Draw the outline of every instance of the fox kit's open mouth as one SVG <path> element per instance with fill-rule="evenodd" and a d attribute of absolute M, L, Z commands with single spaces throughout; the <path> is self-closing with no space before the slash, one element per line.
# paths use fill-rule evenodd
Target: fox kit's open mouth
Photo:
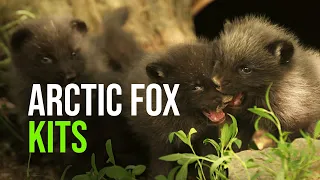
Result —
<path fill-rule="evenodd" d="M 216 125 L 222 124 L 225 120 L 226 119 L 225 114 L 223 111 L 224 108 L 233 100 L 233 96 L 224 96 L 222 99 L 222 103 L 220 105 L 219 104 L 215 110 L 207 109 L 203 109 L 203 113 L 210 121 Z"/>
<path fill-rule="evenodd" d="M 225 120 L 225 114 L 222 110 L 218 112 L 215 110 L 203 110 L 203 114 L 213 123 L 216 125 L 223 123 Z"/>

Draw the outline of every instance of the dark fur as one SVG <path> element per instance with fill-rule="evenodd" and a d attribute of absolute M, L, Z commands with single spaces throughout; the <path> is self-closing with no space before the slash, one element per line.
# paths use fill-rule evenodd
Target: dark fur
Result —
<path fill-rule="evenodd" d="M 82 132 L 88 143 L 87 151 L 82 154 L 74 154 L 71 149 L 67 149 L 67 154 L 60 154 L 56 155 L 46 154 L 42 156 L 39 154 L 32 156 L 32 162 L 38 165 L 43 164 L 58 165 L 62 171 L 67 165 L 72 164 L 73 166 L 68 172 L 68 179 L 73 176 L 90 170 L 90 158 L 92 153 L 96 153 L 96 162 L 98 167 L 102 168 L 106 163 L 107 158 L 105 148 L 105 143 L 108 139 L 112 140 L 113 148 L 117 165 L 125 166 L 131 164 L 145 164 L 143 160 L 144 155 L 139 155 L 141 149 L 146 150 L 143 144 L 136 141 L 133 134 L 128 126 L 125 118 L 121 116 L 117 117 L 111 117 L 107 115 L 103 117 L 98 117 L 95 113 L 97 109 L 97 99 L 95 95 L 92 100 L 93 110 L 93 117 L 85 117 L 85 98 L 84 90 L 79 97 L 72 98 L 73 102 L 80 102 L 82 108 L 80 114 L 76 117 L 69 117 L 65 115 L 61 117 L 40 117 L 36 115 L 33 117 L 27 117 L 32 84 L 39 83 L 45 88 L 46 84 L 51 83 L 58 83 L 63 86 L 71 82 L 78 83 L 98 83 L 103 82 L 107 84 L 114 82 L 109 73 L 115 69 L 107 65 L 109 58 L 99 48 L 104 49 L 109 52 L 120 52 L 122 48 L 118 44 L 129 39 L 120 35 L 125 33 L 123 32 L 120 25 L 113 25 L 118 23 L 116 19 L 120 20 L 123 14 L 118 14 L 119 18 L 113 15 L 115 21 L 108 21 L 111 27 L 116 26 L 118 30 L 113 29 L 110 33 L 114 33 L 118 40 L 103 41 L 100 45 L 102 47 L 96 47 L 91 38 L 86 36 L 87 28 L 83 21 L 64 18 L 57 19 L 53 18 L 41 19 L 29 21 L 22 25 L 14 32 L 11 42 L 11 50 L 13 59 L 12 78 L 14 83 L 12 86 L 14 99 L 19 108 L 20 115 L 22 119 L 20 123 L 22 127 L 27 147 L 28 120 L 73 120 L 80 119 L 86 121 L 88 127 L 86 132 Z M 54 64 L 41 64 L 41 57 L 49 57 L 54 60 Z M 133 43 L 127 44 L 127 48 L 135 49 L 136 43 L 132 40 Z M 113 57 L 118 60 L 122 60 L 123 54 L 115 54 Z M 67 143 L 74 142 L 72 136 L 67 136 Z M 23 149 L 23 157 L 27 157 L 27 149 Z M 73 57 L 72 53 L 77 51 L 77 56 Z M 43 89 L 44 99 L 46 99 L 45 89 Z M 100 39 L 106 35 L 101 34 Z M 125 54 L 128 58 L 130 54 Z M 107 49 L 110 45 L 111 49 Z M 43 138 L 45 141 L 45 134 Z"/>
<path fill-rule="evenodd" d="M 21 104 L 22 111 L 26 111 L 29 104 L 32 84 L 38 83 L 42 85 L 58 83 L 63 86 L 70 83 L 74 83 L 78 77 L 84 73 L 86 61 L 85 63 L 84 44 L 84 35 L 86 34 L 87 30 L 85 23 L 79 20 L 71 19 L 38 19 L 36 20 L 31 20 L 20 26 L 13 34 L 11 40 L 11 48 L 14 76 L 16 91 L 15 95 L 23 97 L 17 97 L 18 104 Z M 49 60 L 43 58 L 50 58 L 52 63 L 48 62 Z"/>
<path fill-rule="evenodd" d="M 29 120 L 33 120 L 37 121 L 44 120 L 76 120 L 76 117 L 68 117 L 65 113 L 61 118 L 56 115 L 49 117 L 40 117 L 37 113 L 31 117 L 27 116 L 32 87 L 33 84 L 41 84 L 45 107 L 46 107 L 46 85 L 59 83 L 62 87 L 70 83 L 78 83 L 85 77 L 86 57 L 87 44 L 86 37 L 88 29 L 85 22 L 77 19 L 62 17 L 64 18 L 46 18 L 27 21 L 20 25 L 13 34 L 11 39 L 12 69 L 11 75 L 12 79 L 12 96 L 15 104 L 17 105 L 22 133 L 25 139 L 26 145 L 21 154 L 23 156 L 28 153 L 28 124 Z M 46 154 L 42 156 L 41 154 L 33 155 L 32 162 L 38 163 L 38 157 L 41 162 L 48 163 L 53 165 L 60 164 L 63 169 L 68 162 L 69 164 L 75 155 L 67 148 L 67 154 L 61 154 L 61 159 L 51 154 Z M 74 102 L 84 102 L 84 96 L 78 97 L 75 96 L 70 98 Z M 75 140 L 70 136 L 71 130 L 67 128 L 67 144 Z M 59 148 L 59 134 L 54 134 L 55 148 Z M 46 127 L 43 131 L 43 140 L 46 145 Z M 62 164 L 62 158 L 66 164 Z M 58 133 L 58 129 L 56 129 L 55 133 Z M 68 148 L 70 144 L 67 145 Z"/>
<path fill-rule="evenodd" d="M 102 83 L 106 86 L 112 83 L 118 83 L 123 81 L 123 77 L 131 67 L 141 59 L 144 54 L 143 50 L 135 40 L 133 36 L 124 30 L 123 26 L 129 18 L 130 13 L 128 7 L 123 7 L 110 12 L 106 13 L 102 28 L 102 33 L 90 37 L 92 45 L 96 48 L 88 53 L 89 60 L 102 59 L 98 61 L 100 65 L 89 63 L 89 68 L 94 78 L 95 83 Z M 119 116 L 115 117 L 108 116 L 95 118 L 93 123 L 91 123 L 95 130 L 89 131 L 89 136 L 93 141 L 93 146 L 91 147 L 100 158 L 96 160 L 100 162 L 100 167 L 104 164 L 106 159 L 108 158 L 105 149 L 105 144 L 106 140 L 111 139 L 116 162 L 116 164 L 124 167 L 128 165 L 146 164 L 148 157 L 145 153 L 149 151 L 144 142 L 140 141 L 140 137 L 133 133 L 130 126 L 127 123 L 127 118 L 121 114 Z M 113 106 L 118 100 L 115 96 Z M 98 103 L 96 101 L 93 106 Z M 93 109 L 97 109 L 97 107 L 93 107 Z M 98 136 L 97 132 L 101 132 Z"/>
<path fill-rule="evenodd" d="M 142 138 L 150 147 L 150 161 L 148 178 L 152 178 L 159 174 L 167 175 L 169 171 L 172 167 L 170 163 L 159 160 L 158 158 L 168 154 L 180 152 L 190 152 L 189 148 L 176 138 L 172 144 L 169 143 L 168 136 L 171 132 L 182 130 L 187 133 L 193 127 L 199 132 L 194 135 L 193 145 L 197 148 L 199 154 L 204 154 L 215 153 L 209 146 L 204 147 L 202 141 L 206 138 L 218 139 L 218 130 L 202 112 L 204 108 L 216 110 L 217 105 L 221 104 L 222 96 L 215 89 L 214 83 L 210 79 L 213 65 L 212 52 L 209 45 L 205 43 L 195 43 L 193 44 L 178 45 L 162 53 L 146 56 L 138 65 L 133 68 L 123 80 L 122 88 L 124 92 L 122 101 L 124 105 L 129 105 L 123 109 L 127 110 L 127 115 L 134 131 L 138 133 Z M 172 89 L 174 83 L 180 85 L 176 99 L 175 99 L 181 116 L 174 116 L 171 110 L 168 116 L 164 116 L 160 115 L 155 117 L 149 116 L 146 111 L 145 100 L 146 95 L 144 90 L 138 90 L 138 97 L 143 97 L 145 102 L 137 104 L 138 116 L 131 116 L 130 109 L 131 90 L 130 85 L 140 83 L 147 85 L 152 83 L 163 84 L 169 84 Z M 162 105 L 164 109 L 166 102 L 166 97 L 163 89 L 163 100 Z M 196 90 L 197 86 L 203 88 L 203 90 Z"/>
<path fill-rule="evenodd" d="M 140 46 L 136 41 L 133 35 L 123 29 L 125 24 L 128 20 L 130 13 L 129 7 L 123 7 L 115 10 L 111 12 L 106 13 L 104 19 L 102 26 L 102 34 L 99 35 L 93 38 L 94 43 L 96 43 L 96 46 L 102 55 L 104 55 L 110 68 L 115 71 L 121 72 L 125 72 L 135 64 L 137 60 L 141 59 L 144 53 L 143 49 Z"/>
<path fill-rule="evenodd" d="M 277 117 L 280 119 L 283 130 L 298 133 L 300 129 L 305 130 L 309 133 L 313 133 L 314 123 L 320 119 L 320 78 L 320 59 L 318 53 L 312 49 L 307 49 L 301 45 L 296 37 L 285 29 L 274 24 L 262 17 L 248 16 L 225 24 L 224 29 L 220 36 L 215 42 L 213 47 L 214 53 L 213 57 L 216 61 L 212 77 L 219 81 L 217 83 L 221 92 L 234 95 L 240 92 L 245 92 L 246 96 L 242 106 L 238 107 L 230 107 L 228 111 L 237 116 L 239 123 L 239 132 L 246 144 L 251 137 L 254 130 L 253 126 L 247 125 L 257 118 L 246 109 L 256 106 L 266 108 L 265 95 L 268 86 L 273 82 L 270 93 L 270 100 L 271 106 Z M 267 120 L 262 120 L 261 124 L 264 129 L 274 132 L 274 126 Z M 251 68 L 251 73 L 246 74 L 242 70 L 248 72 L 245 67 Z"/>

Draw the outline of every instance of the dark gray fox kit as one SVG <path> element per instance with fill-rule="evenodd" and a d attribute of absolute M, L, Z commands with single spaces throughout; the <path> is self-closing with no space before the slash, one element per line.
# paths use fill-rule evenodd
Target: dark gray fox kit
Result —
<path fill-rule="evenodd" d="M 217 126 L 225 121 L 225 113 L 221 110 L 225 104 L 233 98 L 224 96 L 215 89 L 216 88 L 210 77 L 213 68 L 212 51 L 211 46 L 206 42 L 198 42 L 200 43 L 183 44 L 177 45 L 162 53 L 149 55 L 143 59 L 124 77 L 122 85 L 123 92 L 122 99 L 123 105 L 130 104 L 131 91 L 130 84 L 145 84 L 147 86 L 153 83 L 161 85 L 168 84 L 172 90 L 174 84 L 180 84 L 175 100 L 181 116 L 175 116 L 171 110 L 168 116 L 151 116 L 147 114 L 145 102 L 137 104 L 137 116 L 131 116 L 130 111 L 130 107 L 124 107 L 128 118 L 128 123 L 132 125 L 133 130 L 143 138 L 148 144 L 150 148 L 150 167 L 148 177 L 151 178 L 161 174 L 166 175 L 172 167 L 170 163 L 159 160 L 158 157 L 177 152 L 189 152 L 189 148 L 176 139 L 173 144 L 168 143 L 168 135 L 172 132 L 182 130 L 187 133 L 191 128 L 195 128 L 198 132 L 194 137 L 194 145 L 201 154 L 214 153 L 214 149 L 210 147 L 204 147 L 202 141 L 206 138 L 218 139 L 218 130 Z M 138 90 L 138 97 L 146 98 L 145 90 Z M 167 98 L 163 95 L 162 109 L 166 104 Z M 164 88 L 162 90 L 164 95 Z"/>
<path fill-rule="evenodd" d="M 270 100 L 271 106 L 277 117 L 280 119 L 283 130 L 293 132 L 292 138 L 299 136 L 299 129 L 304 130 L 312 134 L 316 121 L 320 119 L 320 77 L 320 58 L 318 53 L 314 50 L 305 48 L 294 35 L 287 30 L 277 25 L 273 24 L 267 19 L 262 17 L 248 16 L 225 23 L 224 30 L 215 41 L 213 48 L 214 50 L 213 57 L 215 61 L 212 79 L 218 87 L 217 88 L 221 93 L 234 95 L 234 98 L 230 106 L 228 106 L 229 112 L 237 117 L 239 122 L 239 133 L 246 136 L 242 139 L 246 141 L 250 139 L 254 130 L 252 124 L 256 117 L 246 109 L 256 106 L 266 108 L 265 95 L 268 86 L 273 83 L 270 93 Z M 261 124 L 264 129 L 274 132 L 274 127 L 269 120 L 262 120 Z"/>

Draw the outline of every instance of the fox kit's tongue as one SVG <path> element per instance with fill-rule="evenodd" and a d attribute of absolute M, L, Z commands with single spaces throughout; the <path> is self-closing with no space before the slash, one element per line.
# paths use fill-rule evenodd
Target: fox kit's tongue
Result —
<path fill-rule="evenodd" d="M 222 111 L 217 112 L 215 111 L 207 111 L 209 112 L 204 112 L 204 113 L 213 123 L 218 124 L 222 123 L 225 119 L 225 113 Z"/>
<path fill-rule="evenodd" d="M 208 118 L 215 124 L 220 124 L 224 122 L 225 120 L 225 113 L 223 111 L 224 108 L 232 101 L 233 97 L 234 96 L 227 95 L 222 97 L 222 104 L 218 105 L 216 109 L 216 110 L 203 111 L 203 114 Z"/>

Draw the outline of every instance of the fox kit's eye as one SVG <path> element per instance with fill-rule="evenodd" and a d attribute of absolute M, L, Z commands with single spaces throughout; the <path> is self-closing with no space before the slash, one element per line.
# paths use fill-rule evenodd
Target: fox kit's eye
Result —
<path fill-rule="evenodd" d="M 194 86 L 192 90 L 192 91 L 197 92 L 203 91 L 205 89 L 203 87 L 199 86 Z"/>
<path fill-rule="evenodd" d="M 51 64 L 53 62 L 52 59 L 51 59 L 47 57 L 43 57 L 41 60 L 41 63 L 46 64 Z"/>
<path fill-rule="evenodd" d="M 191 84 L 192 86 L 192 91 L 195 92 L 200 92 L 204 90 L 204 87 L 202 86 L 200 81 L 198 80 Z"/>
<path fill-rule="evenodd" d="M 72 52 L 71 54 L 72 58 L 76 58 L 78 56 L 80 49 L 77 49 L 73 51 Z"/>
<path fill-rule="evenodd" d="M 245 67 L 240 67 L 239 70 L 240 73 L 243 74 L 247 75 L 251 73 L 252 73 L 252 69 L 248 67 L 244 66 Z"/>

